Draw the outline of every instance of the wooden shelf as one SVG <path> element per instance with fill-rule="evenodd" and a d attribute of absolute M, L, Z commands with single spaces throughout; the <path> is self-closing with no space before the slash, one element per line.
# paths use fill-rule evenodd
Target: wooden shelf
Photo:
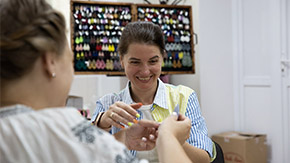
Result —
<path fill-rule="evenodd" d="M 127 23 L 134 21 L 151 21 L 161 27 L 164 33 L 167 55 L 164 59 L 164 65 L 167 66 L 162 68 L 162 74 L 194 74 L 195 72 L 194 46 L 193 37 L 194 34 L 192 22 L 192 10 L 191 6 L 173 5 L 159 5 L 155 4 L 151 5 L 145 4 L 121 3 L 108 2 L 80 1 L 71 0 L 71 47 L 74 54 L 75 70 L 75 74 L 81 75 L 96 74 L 102 74 L 115 76 L 117 75 L 124 76 L 124 72 L 120 67 L 119 57 L 117 51 L 118 42 L 120 38 L 122 29 L 126 26 Z M 175 63 L 180 63 L 180 66 L 172 65 Z"/>

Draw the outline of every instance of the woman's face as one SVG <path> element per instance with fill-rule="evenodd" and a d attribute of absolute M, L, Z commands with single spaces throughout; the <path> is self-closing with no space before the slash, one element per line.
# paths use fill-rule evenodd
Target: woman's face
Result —
<path fill-rule="evenodd" d="M 65 48 L 63 54 L 59 56 L 58 61 L 56 76 L 55 81 L 56 79 L 56 89 L 58 90 L 56 95 L 59 99 L 56 102 L 58 106 L 64 106 L 69 93 L 70 89 L 73 79 L 74 74 L 73 61 L 73 56 L 72 52 L 69 47 L 67 43 L 66 42 Z"/>
<path fill-rule="evenodd" d="M 131 87 L 132 85 L 133 90 L 146 91 L 154 89 L 156 89 L 157 85 L 157 81 L 161 73 L 161 69 L 163 58 L 158 47 L 154 45 L 150 45 L 137 43 L 132 43 L 134 44 L 129 45 L 127 54 L 126 54 L 122 57 L 121 58 L 121 63 L 125 71 L 125 73 L 128 78 L 131 82 Z"/>

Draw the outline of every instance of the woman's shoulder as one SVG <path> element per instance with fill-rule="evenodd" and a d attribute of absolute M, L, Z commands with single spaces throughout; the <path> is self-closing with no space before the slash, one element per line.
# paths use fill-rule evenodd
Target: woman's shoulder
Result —
<path fill-rule="evenodd" d="M 184 85 L 179 85 L 165 84 L 166 90 L 170 92 L 171 93 L 186 94 L 191 95 L 189 94 L 195 93 L 195 91 L 189 87 Z"/>
<path fill-rule="evenodd" d="M 27 126 L 36 125 L 41 123 L 45 123 L 50 121 L 54 121 L 54 124 L 59 121 L 62 123 L 65 121 L 74 121 L 74 123 L 77 119 L 81 120 L 84 118 L 80 116 L 80 115 L 79 111 L 75 108 L 71 107 L 66 107 L 46 108 L 37 111 L 30 108 L 28 107 L 16 106 L 5 110 L 6 117 L 0 118 L 1 121 L 11 121 L 18 122 L 23 125 L 30 124 Z"/>
<path fill-rule="evenodd" d="M 99 102 L 108 104 L 112 104 L 117 101 L 123 101 L 123 98 L 124 100 L 127 96 L 131 96 L 127 93 L 127 90 L 125 89 L 121 90 L 120 92 L 116 93 L 110 93 L 103 96 L 98 100 Z"/>
<path fill-rule="evenodd" d="M 51 127 L 52 124 L 56 125 L 56 124 L 60 125 L 65 124 L 72 124 L 76 122 L 84 120 L 84 119 L 76 108 L 70 107 L 45 108 L 40 110 L 34 110 L 28 107 L 18 106 L 16 105 L 15 107 L 11 107 L 8 109 L 1 111 L 5 111 L 5 117 L 1 117 L 0 119 L 3 124 L 8 124 L 25 127 L 29 128 L 46 127 Z M 54 122 L 52 123 L 49 122 Z"/>

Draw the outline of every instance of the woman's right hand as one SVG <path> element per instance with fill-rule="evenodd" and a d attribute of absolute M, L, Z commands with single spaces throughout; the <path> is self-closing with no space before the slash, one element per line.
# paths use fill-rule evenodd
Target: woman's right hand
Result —
<path fill-rule="evenodd" d="M 120 128 L 124 128 L 123 124 L 130 126 L 134 123 L 137 123 L 136 117 L 138 117 L 140 116 L 136 110 L 140 108 L 142 105 L 141 103 L 137 103 L 131 104 L 129 105 L 122 102 L 118 101 L 109 107 L 109 110 L 105 112 L 99 121 L 98 127 L 105 129 L 109 128 L 112 126 L 114 126 Z"/>
<path fill-rule="evenodd" d="M 189 138 L 191 126 L 191 120 L 185 116 L 180 114 L 178 115 L 175 114 L 168 117 L 164 120 L 158 129 L 158 139 L 166 138 L 169 135 L 171 135 L 177 139 L 182 146 L 188 138 Z"/>

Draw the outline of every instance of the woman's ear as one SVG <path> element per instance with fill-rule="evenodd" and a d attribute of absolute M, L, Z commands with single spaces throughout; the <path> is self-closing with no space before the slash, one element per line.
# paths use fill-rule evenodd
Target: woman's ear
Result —
<path fill-rule="evenodd" d="M 166 50 L 163 50 L 162 56 L 164 60 L 164 58 L 167 58 L 167 54 Z"/>
<path fill-rule="evenodd" d="M 122 69 L 124 69 L 123 56 L 120 55 L 120 61 Z"/>
<path fill-rule="evenodd" d="M 56 76 L 56 55 L 54 53 L 50 52 L 47 52 L 43 54 L 42 57 L 42 61 L 44 70 L 50 78 L 55 78 Z"/>

